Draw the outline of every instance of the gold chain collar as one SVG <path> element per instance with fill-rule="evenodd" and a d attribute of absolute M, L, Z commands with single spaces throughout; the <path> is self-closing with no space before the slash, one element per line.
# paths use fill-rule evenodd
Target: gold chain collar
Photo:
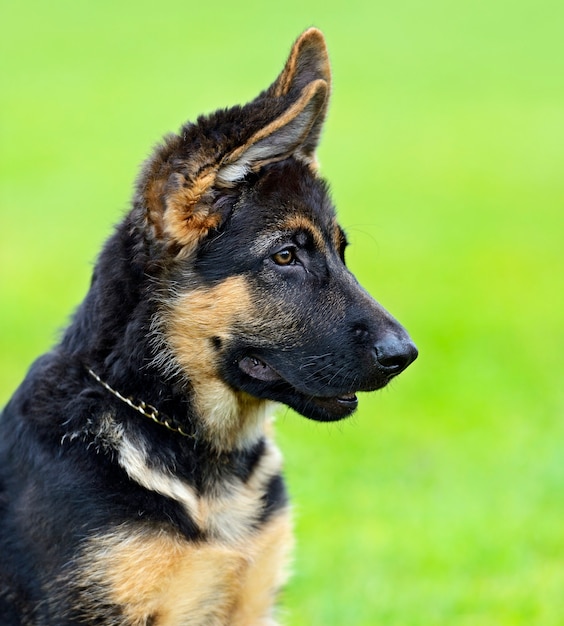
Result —
<path fill-rule="evenodd" d="M 194 437 L 183 430 L 181 426 L 174 424 L 171 418 L 160 412 L 153 406 L 142 401 L 137 403 L 130 397 L 125 397 L 118 391 L 114 389 L 104 381 L 91 369 L 87 368 L 88 373 L 107 390 L 115 396 L 135 410 L 156 423 L 165 427 L 169 430 L 186 437 Z"/>

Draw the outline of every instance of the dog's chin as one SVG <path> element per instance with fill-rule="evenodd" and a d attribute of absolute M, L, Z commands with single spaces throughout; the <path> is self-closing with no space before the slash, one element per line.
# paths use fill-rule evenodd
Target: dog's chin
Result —
<path fill-rule="evenodd" d="M 309 397 L 299 394 L 293 403 L 290 399 L 286 403 L 299 413 L 308 418 L 318 421 L 329 422 L 338 421 L 351 415 L 358 408 L 358 400 L 356 394 L 350 394 L 332 397 Z"/>
<path fill-rule="evenodd" d="M 267 363 L 255 357 L 246 356 L 238 361 L 239 370 L 244 373 L 248 387 L 247 391 L 256 396 L 270 399 L 285 404 L 307 418 L 325 422 L 338 421 L 351 415 L 358 408 L 358 400 L 355 391 L 332 396 L 308 394 L 295 388 Z"/>

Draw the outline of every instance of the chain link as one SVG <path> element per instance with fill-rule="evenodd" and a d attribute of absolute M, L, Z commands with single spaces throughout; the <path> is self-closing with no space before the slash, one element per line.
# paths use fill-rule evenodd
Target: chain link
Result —
<path fill-rule="evenodd" d="M 161 413 L 153 406 L 143 401 L 137 403 L 130 397 L 125 397 L 118 391 L 114 389 L 104 381 L 91 369 L 87 368 L 88 373 L 100 384 L 108 391 L 135 410 L 156 423 L 167 428 L 169 430 L 186 437 L 194 437 L 183 430 L 182 427 L 174 425 L 169 417 Z"/>

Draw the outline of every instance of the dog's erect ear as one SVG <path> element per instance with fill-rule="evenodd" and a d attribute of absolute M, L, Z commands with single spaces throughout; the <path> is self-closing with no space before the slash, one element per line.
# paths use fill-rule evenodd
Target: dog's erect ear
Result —
<path fill-rule="evenodd" d="M 275 96 L 289 95 L 293 92 L 300 92 L 307 85 L 319 79 L 326 82 L 328 97 L 331 89 L 331 71 L 328 53 L 324 37 L 321 31 L 315 28 L 310 28 L 299 37 L 293 47 L 284 69 L 272 87 Z M 327 97 L 323 106 L 305 142 L 301 147 L 302 154 L 312 155 L 317 146 L 322 126 L 326 115 L 329 98 Z"/>
<path fill-rule="evenodd" d="M 247 105 L 217 112 L 183 128 L 181 134 L 169 137 L 146 164 L 138 183 L 138 203 L 142 205 L 147 221 L 156 237 L 184 247 L 197 242 L 212 228 L 217 227 L 222 218 L 213 208 L 217 194 L 228 188 L 234 187 L 251 172 L 256 172 L 263 166 L 292 156 L 315 169 L 315 151 L 327 109 L 330 87 L 330 65 L 323 35 L 316 29 L 309 29 L 298 38 L 280 75 L 270 87 Z"/>
<path fill-rule="evenodd" d="M 295 43 L 283 70 L 277 79 L 265 93 L 259 97 L 257 101 L 270 99 L 288 102 L 288 108 L 273 121 L 257 131 L 246 143 L 235 150 L 223 159 L 217 178 L 218 185 L 229 185 L 243 178 L 248 172 L 259 168 L 266 163 L 276 161 L 292 155 L 311 165 L 315 160 L 314 154 L 325 117 L 329 98 L 331 75 L 328 54 L 323 34 L 314 27 L 303 33 Z"/>
<path fill-rule="evenodd" d="M 326 106 L 328 87 L 325 81 L 318 79 L 306 86 L 297 101 L 290 106 L 283 114 L 256 132 L 244 145 L 237 148 L 223 159 L 216 177 L 217 187 L 230 186 L 243 179 L 250 171 L 255 171 L 268 163 L 278 161 L 293 155 L 309 164 L 313 162 L 313 144 L 312 135 L 318 136 L 317 122 L 321 112 Z"/>

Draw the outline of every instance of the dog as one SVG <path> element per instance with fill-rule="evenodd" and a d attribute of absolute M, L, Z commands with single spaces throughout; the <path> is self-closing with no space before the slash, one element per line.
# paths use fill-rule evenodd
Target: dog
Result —
<path fill-rule="evenodd" d="M 278 79 L 249 104 L 217 111 L 183 126 L 178 134 L 167 136 L 141 169 L 131 209 L 101 250 L 87 294 L 57 346 L 37 360 L 0 415 L 0 617 L 3 626 L 68 626 L 81 624 L 123 626 L 274 626 L 276 622 L 276 594 L 287 578 L 292 539 L 290 508 L 281 472 L 281 456 L 274 443 L 270 416 L 277 403 L 285 404 L 309 419 L 327 422 L 344 419 L 358 407 L 357 392 L 379 390 L 417 358 L 417 350 L 404 328 L 360 286 L 345 264 L 346 236 L 337 222 L 327 186 L 319 174 L 315 153 L 328 105 L 331 75 L 324 35 L 312 27 L 298 38 Z"/>

